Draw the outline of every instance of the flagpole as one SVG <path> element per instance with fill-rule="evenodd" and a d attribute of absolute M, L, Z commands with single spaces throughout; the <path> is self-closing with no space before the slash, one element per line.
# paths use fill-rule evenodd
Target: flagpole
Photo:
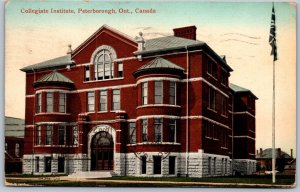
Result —
<path fill-rule="evenodd" d="M 277 54 L 276 35 L 276 26 L 275 22 L 276 18 L 275 14 L 274 3 L 272 5 L 271 28 L 270 29 L 269 44 L 270 44 L 272 48 L 271 55 L 273 55 L 273 89 L 272 108 L 272 182 L 275 183 L 276 181 L 276 174 L 275 170 L 276 166 L 275 139 L 275 62 L 278 58 L 277 59 Z"/>
<path fill-rule="evenodd" d="M 276 165 L 275 142 L 275 62 L 273 59 L 273 94 L 272 111 L 272 174 L 272 182 L 275 183 L 276 181 L 276 174 L 275 169 Z"/>

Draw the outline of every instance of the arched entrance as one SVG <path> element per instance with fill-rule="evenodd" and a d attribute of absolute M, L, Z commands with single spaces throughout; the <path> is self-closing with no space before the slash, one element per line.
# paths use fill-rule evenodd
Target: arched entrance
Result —
<path fill-rule="evenodd" d="M 113 138 L 111 134 L 105 131 L 101 131 L 99 132 L 93 136 L 91 143 L 91 170 L 113 170 L 114 160 L 114 156 L 113 158 L 114 152 L 114 145 Z"/>

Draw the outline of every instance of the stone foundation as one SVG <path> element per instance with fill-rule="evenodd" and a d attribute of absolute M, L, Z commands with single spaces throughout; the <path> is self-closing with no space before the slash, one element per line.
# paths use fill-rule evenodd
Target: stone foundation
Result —
<path fill-rule="evenodd" d="M 32 155 L 24 155 L 23 158 L 23 174 L 34 174 L 38 175 L 41 174 L 45 175 L 52 174 L 71 174 L 77 172 L 84 171 L 88 171 L 88 160 L 86 154 L 63 154 L 65 155 L 57 154 L 36 154 Z M 63 157 L 65 158 L 64 167 L 64 172 L 58 172 L 58 159 L 59 157 Z M 45 172 L 45 158 L 47 157 L 51 157 L 51 172 Z M 37 164 L 36 158 L 39 157 L 39 161 Z"/>
<path fill-rule="evenodd" d="M 251 175 L 255 173 L 256 171 L 256 160 L 244 159 L 234 159 L 233 164 L 233 170 L 234 174 L 247 175 Z"/>
<path fill-rule="evenodd" d="M 114 153 L 114 170 L 110 171 L 113 176 L 125 176 L 158 177 L 199 177 L 197 178 L 206 177 L 227 176 L 233 173 L 238 173 L 244 175 L 253 174 L 256 170 L 256 161 L 247 159 L 235 159 L 232 167 L 232 160 L 227 156 L 204 153 L 202 149 L 197 152 L 191 153 L 181 153 L 173 152 L 169 153 L 153 152 L 142 153 L 138 154 L 130 153 L 125 154 L 123 153 Z M 88 159 L 86 154 L 64 154 L 63 156 L 60 154 L 37 154 L 33 155 L 23 155 L 23 173 L 26 174 L 71 174 L 79 172 L 85 172 L 90 171 L 90 160 Z M 154 164 L 153 157 L 156 156 L 161 156 L 161 167 L 160 174 L 154 174 Z M 169 157 L 171 156 L 175 157 L 175 174 L 169 174 Z M 65 157 L 65 171 L 58 173 L 58 157 Z M 45 157 L 52 157 L 51 166 L 51 172 L 45 172 Z M 142 174 L 142 156 L 146 156 L 146 174 Z M 37 166 L 36 157 L 39 157 L 39 168 L 37 171 Z M 188 155 L 188 161 L 186 162 L 186 155 Z M 186 169 L 186 163 L 188 167 Z"/>

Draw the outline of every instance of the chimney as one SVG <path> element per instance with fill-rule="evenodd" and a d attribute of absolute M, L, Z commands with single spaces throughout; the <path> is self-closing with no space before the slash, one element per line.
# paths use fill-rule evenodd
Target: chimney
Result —
<path fill-rule="evenodd" d="M 278 148 L 278 157 L 275 158 L 280 158 L 281 156 L 281 148 Z"/>
<path fill-rule="evenodd" d="M 174 36 L 188 39 L 196 40 L 196 28 L 197 30 L 196 26 L 186 26 L 188 27 L 177 28 L 173 29 L 174 33 Z"/>
<path fill-rule="evenodd" d="M 293 149 L 291 149 L 291 158 L 293 158 Z"/>
<path fill-rule="evenodd" d="M 260 154 L 262 157 L 263 152 L 262 148 L 260 148 Z"/>
<path fill-rule="evenodd" d="M 257 149 L 256 152 L 257 156 L 259 154 Z"/>
<path fill-rule="evenodd" d="M 141 32 L 139 32 L 139 37 L 136 37 L 136 41 L 138 44 L 138 51 L 142 51 L 145 50 L 145 41 L 143 37 L 143 33 Z"/>
<path fill-rule="evenodd" d="M 72 45 L 70 43 L 68 46 L 68 50 L 67 54 L 71 55 L 72 53 Z"/>

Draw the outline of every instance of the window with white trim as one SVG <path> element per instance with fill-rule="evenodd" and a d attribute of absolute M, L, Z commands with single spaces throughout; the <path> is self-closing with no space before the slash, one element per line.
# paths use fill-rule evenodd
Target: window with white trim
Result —
<path fill-rule="evenodd" d="M 92 90 L 92 92 L 88 92 L 87 95 L 87 111 L 89 112 L 93 112 L 95 109 L 95 94 Z"/>
<path fill-rule="evenodd" d="M 59 93 L 59 112 L 64 113 L 66 112 L 66 93 Z"/>
<path fill-rule="evenodd" d="M 114 90 L 113 91 L 113 97 L 112 110 L 120 110 L 120 90 L 118 89 Z"/>
<path fill-rule="evenodd" d="M 96 80 L 111 79 L 114 77 L 114 69 L 113 62 L 111 56 L 111 52 L 105 48 L 97 53 L 94 59 L 95 69 L 95 78 Z"/>
<path fill-rule="evenodd" d="M 36 111 L 37 113 L 41 113 L 42 111 L 42 100 L 41 93 L 38 93 L 36 94 L 37 98 L 37 102 Z"/>
<path fill-rule="evenodd" d="M 174 119 L 170 119 L 169 122 L 169 142 L 176 142 L 176 120 Z"/>
<path fill-rule="evenodd" d="M 134 122 L 130 122 L 129 125 L 129 143 L 131 144 L 135 144 L 136 142 L 136 123 Z"/>
<path fill-rule="evenodd" d="M 170 81 L 169 90 L 169 104 L 174 105 L 176 105 L 176 82 L 174 82 Z"/>
<path fill-rule="evenodd" d="M 53 93 L 52 92 L 48 92 L 47 94 L 46 92 L 46 105 L 47 103 L 46 110 L 48 112 L 53 112 Z"/>
<path fill-rule="evenodd" d="M 163 81 L 155 81 L 154 84 L 154 89 L 155 87 L 154 94 L 154 103 L 157 104 L 162 104 L 163 102 Z"/>
<path fill-rule="evenodd" d="M 124 62 L 120 61 L 118 63 L 118 77 L 123 77 L 123 63 Z"/>
<path fill-rule="evenodd" d="M 45 140 L 45 144 L 47 145 L 51 145 L 52 143 L 52 133 L 53 125 L 46 125 L 46 129 Z"/>
<path fill-rule="evenodd" d="M 61 145 L 65 145 L 66 141 L 66 126 L 64 125 L 59 125 L 58 132 L 58 144 Z"/>
<path fill-rule="evenodd" d="M 101 90 L 100 93 L 99 111 L 107 111 L 107 91 L 105 90 Z"/>
<path fill-rule="evenodd" d="M 162 132 L 163 122 L 162 118 L 154 118 L 154 142 L 162 142 Z"/>
<path fill-rule="evenodd" d="M 144 105 L 148 104 L 148 82 L 143 82 L 142 85 L 142 105 Z"/>
<path fill-rule="evenodd" d="M 85 76 L 85 81 L 90 81 L 90 66 L 88 65 L 86 66 L 84 66 L 84 72 L 85 70 L 84 78 Z"/>
<path fill-rule="evenodd" d="M 147 131 L 148 124 L 147 119 L 144 119 L 140 122 L 142 122 L 142 142 L 147 142 L 148 138 L 148 134 L 147 136 L 148 132 L 148 129 Z"/>
<path fill-rule="evenodd" d="M 42 126 L 38 125 L 36 127 L 36 145 L 41 145 L 41 127 Z"/>

